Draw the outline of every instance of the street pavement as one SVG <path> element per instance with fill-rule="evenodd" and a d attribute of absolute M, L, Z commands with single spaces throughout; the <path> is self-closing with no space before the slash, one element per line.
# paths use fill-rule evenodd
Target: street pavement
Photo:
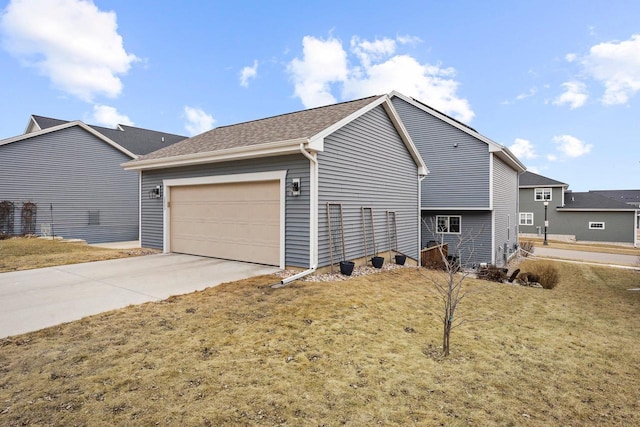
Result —
<path fill-rule="evenodd" d="M 535 246 L 534 255 L 540 257 L 558 258 L 565 259 L 615 265 L 620 265 L 640 267 L 640 260 L 638 256 L 634 255 L 614 254 L 595 252 L 590 252 L 575 250 L 559 249 L 542 246 Z"/>

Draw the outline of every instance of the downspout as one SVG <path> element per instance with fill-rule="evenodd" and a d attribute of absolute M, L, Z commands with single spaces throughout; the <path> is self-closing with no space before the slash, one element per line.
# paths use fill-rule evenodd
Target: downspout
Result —
<path fill-rule="evenodd" d="M 309 251 L 311 268 L 303 271 L 287 278 L 283 279 L 279 283 L 272 286 L 274 288 L 282 287 L 290 283 L 313 273 L 317 270 L 318 259 L 317 244 L 318 220 L 318 162 L 316 153 L 310 154 L 305 148 L 302 142 L 299 147 L 302 155 L 310 160 L 310 182 L 309 186 L 310 198 L 310 242 Z"/>
<path fill-rule="evenodd" d="M 420 268 L 422 266 L 421 261 L 422 239 L 421 235 L 422 227 L 422 215 L 421 196 L 422 182 L 426 177 L 426 175 L 418 175 L 418 256 L 417 263 Z"/>

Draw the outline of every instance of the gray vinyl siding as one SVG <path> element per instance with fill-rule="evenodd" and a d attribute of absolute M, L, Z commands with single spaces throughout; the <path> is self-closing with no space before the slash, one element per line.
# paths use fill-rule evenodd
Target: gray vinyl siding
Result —
<path fill-rule="evenodd" d="M 149 199 L 147 195 L 156 185 L 162 185 L 164 179 L 175 179 L 253 173 L 286 170 L 287 193 L 285 213 L 285 262 L 287 266 L 309 267 L 309 202 L 310 190 L 309 173 L 310 167 L 309 160 L 301 155 L 288 155 L 275 157 L 192 166 L 143 171 L 142 176 L 142 246 L 163 249 L 163 204 L 161 199 Z M 289 184 L 293 178 L 301 178 L 301 195 L 295 197 L 291 195 Z"/>
<path fill-rule="evenodd" d="M 495 263 L 500 266 L 505 265 L 508 258 L 514 253 L 518 239 L 518 172 L 511 168 L 496 156 L 493 156 L 493 172 L 494 176 L 493 183 L 494 215 L 495 251 Z"/>
<path fill-rule="evenodd" d="M 548 236 L 552 239 L 556 236 L 563 236 L 574 238 L 579 241 L 634 243 L 634 226 L 635 212 L 595 211 L 569 211 L 558 209 L 562 204 L 562 187 L 552 187 L 552 199 L 549 203 L 547 211 L 547 217 L 549 224 L 547 231 Z M 530 226 L 520 225 L 518 230 L 522 233 L 544 235 L 544 201 L 534 201 L 534 188 L 522 188 L 518 191 L 520 195 L 519 212 L 534 213 L 534 224 Z M 605 230 L 592 230 L 588 228 L 589 222 L 605 222 Z M 567 193 L 564 197 L 570 197 L 571 193 Z"/>
<path fill-rule="evenodd" d="M 490 166 L 490 159 L 487 144 L 453 126 L 395 96 L 392 101 L 406 128 L 430 172 L 422 184 L 421 196 L 422 208 L 432 209 L 441 208 L 489 208 Z"/>
<path fill-rule="evenodd" d="M 325 138 L 325 151 L 318 154 L 319 168 L 319 266 L 326 266 L 330 264 L 327 210 L 327 202 L 343 203 L 343 213 L 346 260 L 365 257 L 361 213 L 361 207 L 369 207 L 373 209 L 375 236 L 378 253 L 388 259 L 389 242 L 386 223 L 386 210 L 396 211 L 398 238 L 398 251 L 417 260 L 418 252 L 419 219 L 418 198 L 418 168 L 383 108 L 379 106 Z M 368 248 L 369 256 L 374 251 Z"/>
<path fill-rule="evenodd" d="M 8 200 L 16 203 L 14 233 L 21 233 L 20 215 L 22 203 L 30 201 L 37 204 L 36 232 L 40 232 L 42 223 L 53 223 L 53 232 L 60 237 L 85 239 L 88 243 L 138 240 L 138 173 L 123 170 L 120 164 L 132 159 L 79 127 L 72 127 L 0 146 L 0 201 Z M 99 211 L 99 225 L 89 225 L 89 211 Z"/>
<path fill-rule="evenodd" d="M 609 242 L 634 243 L 635 225 L 635 212 L 617 212 L 595 211 L 591 212 L 577 211 L 560 211 L 556 213 L 555 230 L 562 230 L 564 234 L 575 236 L 577 241 Z M 589 229 L 589 222 L 604 222 L 605 226 L 604 230 L 598 229 Z"/>
<path fill-rule="evenodd" d="M 492 239 L 491 235 L 492 223 L 492 216 L 490 211 L 423 211 L 421 224 L 422 228 L 422 242 L 421 247 L 428 247 L 430 241 L 434 241 L 447 243 L 451 254 L 455 253 L 466 267 L 470 267 L 475 264 L 492 262 Z M 440 215 L 451 216 L 461 216 L 461 234 L 440 234 L 435 232 L 436 217 Z M 466 240 L 464 244 L 461 244 L 461 238 Z M 459 247 L 458 252 L 454 249 Z"/>
<path fill-rule="evenodd" d="M 519 232 L 529 234 L 533 233 L 537 234 L 539 228 L 543 233 L 544 227 L 544 202 L 535 200 L 535 188 L 521 188 L 519 191 L 519 213 L 533 213 L 533 225 L 519 225 Z M 549 201 L 547 212 L 547 216 L 549 223 L 548 234 L 570 234 L 563 231 L 559 226 L 556 208 L 562 206 L 562 195 L 563 191 L 562 187 L 552 187 L 552 192 L 551 201 Z M 550 188 L 541 186 L 540 188 Z"/>

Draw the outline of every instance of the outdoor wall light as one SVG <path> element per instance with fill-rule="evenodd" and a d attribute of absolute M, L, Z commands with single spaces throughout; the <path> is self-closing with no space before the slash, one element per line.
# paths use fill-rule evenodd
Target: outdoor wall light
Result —
<path fill-rule="evenodd" d="M 294 178 L 293 180 L 292 178 L 291 187 L 292 195 L 295 196 L 299 196 L 301 191 L 301 185 L 300 178 Z"/>
<path fill-rule="evenodd" d="M 149 199 L 158 199 L 162 198 L 162 187 L 159 185 L 149 190 L 148 195 Z"/>

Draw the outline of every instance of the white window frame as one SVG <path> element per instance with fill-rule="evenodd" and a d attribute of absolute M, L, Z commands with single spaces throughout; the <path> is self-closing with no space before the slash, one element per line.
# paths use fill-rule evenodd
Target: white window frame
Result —
<path fill-rule="evenodd" d="M 595 221 L 591 222 L 590 220 L 589 225 L 589 229 L 592 230 L 605 230 L 605 222 L 603 221 Z"/>
<path fill-rule="evenodd" d="M 552 188 L 535 188 L 534 191 L 534 200 L 537 201 L 552 201 Z M 548 193 L 548 198 L 545 198 L 545 193 Z"/>
<path fill-rule="evenodd" d="M 519 215 L 519 225 L 532 226 L 534 225 L 534 213 L 532 212 L 520 212 Z M 528 216 L 530 216 L 530 224 L 527 220 Z"/>
<path fill-rule="evenodd" d="M 461 215 L 436 215 L 436 232 L 439 234 L 461 234 L 462 225 L 461 222 Z M 458 218 L 458 231 L 454 232 L 450 231 L 451 227 L 450 223 L 452 218 Z M 439 223 L 440 218 L 446 218 L 446 230 L 440 230 Z"/>

